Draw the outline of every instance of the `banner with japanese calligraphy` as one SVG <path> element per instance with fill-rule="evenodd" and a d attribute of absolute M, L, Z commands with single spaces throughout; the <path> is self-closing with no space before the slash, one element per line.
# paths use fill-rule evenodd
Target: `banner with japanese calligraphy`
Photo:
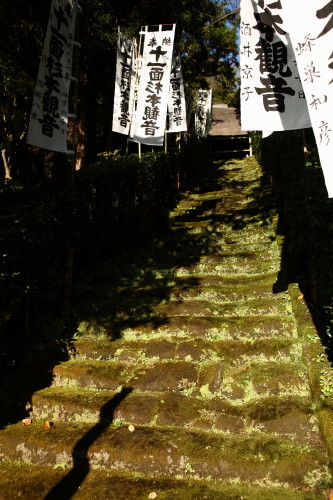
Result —
<path fill-rule="evenodd" d="M 172 64 L 170 84 L 169 93 L 168 112 L 169 116 L 169 127 L 168 132 L 175 132 L 177 133 L 187 131 L 186 108 L 185 92 L 182 74 L 181 63 L 179 56 L 175 56 L 173 59 Z"/>
<path fill-rule="evenodd" d="M 205 137 L 208 133 L 210 128 L 211 122 L 212 100 L 212 90 L 203 90 L 201 89 L 197 91 L 196 101 L 195 124 L 195 130 L 197 135 L 201 137 Z"/>
<path fill-rule="evenodd" d="M 75 0 L 52 0 L 49 20 L 35 88 L 27 138 L 28 143 L 51 151 L 68 152 L 67 143 L 68 108 L 69 89 L 72 76 L 73 45 L 78 4 Z"/>
<path fill-rule="evenodd" d="M 162 146 L 164 141 L 168 100 L 173 48 L 175 29 L 175 24 L 172 29 L 164 30 L 162 25 L 156 27 L 156 31 L 150 31 L 147 25 L 143 32 L 145 37 L 143 50 L 142 67 L 140 73 L 140 80 L 138 92 L 138 99 L 133 138 L 134 142 L 155 146 Z"/>
<path fill-rule="evenodd" d="M 289 30 L 293 45 L 300 75 L 307 101 L 312 126 L 315 136 L 326 185 L 329 197 L 333 197 L 333 115 L 332 111 L 333 101 L 333 0 L 283 0 L 282 4 L 286 14 L 287 28 Z"/>
<path fill-rule="evenodd" d="M 275 131 L 305 128 L 311 126 L 306 100 L 296 63 L 294 51 L 284 23 L 284 11 L 280 0 L 241 0 L 240 68 L 241 76 L 241 124 L 242 130 L 270 130 Z M 297 16 L 293 20 L 297 24 Z M 289 0 L 292 5 L 294 0 Z"/>
<path fill-rule="evenodd" d="M 118 34 L 117 49 L 116 78 L 115 82 L 113 116 L 112 131 L 127 135 L 129 134 L 131 119 L 131 114 L 134 110 L 134 105 L 133 101 L 134 97 L 134 87 L 133 82 L 135 74 L 135 46 L 134 41 L 126 37 L 119 30 Z"/>

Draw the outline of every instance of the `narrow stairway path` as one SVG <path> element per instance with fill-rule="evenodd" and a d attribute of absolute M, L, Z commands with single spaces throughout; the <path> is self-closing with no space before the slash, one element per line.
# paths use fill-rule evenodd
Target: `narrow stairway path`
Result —
<path fill-rule="evenodd" d="M 13 424 L 0 431 L 0 499 L 115 499 L 302 500 L 327 499 L 331 478 L 327 453 L 321 436 L 309 385 L 307 368 L 303 361 L 302 345 L 288 292 L 272 293 L 280 267 L 280 259 L 268 203 L 269 190 L 253 157 L 227 162 L 218 168 L 214 179 L 207 180 L 205 187 L 185 195 L 172 215 L 172 231 L 128 265 L 127 273 L 116 288 L 109 286 L 108 300 L 99 305 L 99 318 L 81 323 L 69 360 L 55 367 L 52 386 L 36 392 L 32 400 L 32 423 L 28 426 Z M 49 430 L 45 428 L 45 421 L 54 423 Z"/>

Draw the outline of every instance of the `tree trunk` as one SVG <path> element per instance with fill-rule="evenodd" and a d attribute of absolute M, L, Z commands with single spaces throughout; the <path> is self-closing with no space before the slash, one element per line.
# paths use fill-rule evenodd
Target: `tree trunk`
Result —
<path fill-rule="evenodd" d="M 84 61 L 83 74 L 80 95 L 80 110 L 77 124 L 78 134 L 76 150 L 76 162 L 75 169 L 78 170 L 84 165 L 85 161 L 90 162 L 95 160 L 95 144 L 96 130 L 95 107 L 94 71 L 94 62 L 91 57 L 87 56 Z"/>
<path fill-rule="evenodd" d="M 89 95 L 89 80 L 87 71 L 82 79 L 81 96 L 81 102 L 80 117 L 78 117 L 77 126 L 77 134 L 76 157 L 75 170 L 79 170 L 83 165 L 86 151 L 87 141 L 87 133 L 88 111 L 89 107 L 88 103 Z"/>

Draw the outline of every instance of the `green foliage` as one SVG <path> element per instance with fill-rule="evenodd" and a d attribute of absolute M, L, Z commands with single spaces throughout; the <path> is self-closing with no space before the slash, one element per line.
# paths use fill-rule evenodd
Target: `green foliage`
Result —
<path fill-rule="evenodd" d="M 155 3 L 151 0 L 129 1 L 86 0 L 82 6 L 84 11 L 78 17 L 78 34 L 82 47 L 78 53 L 79 82 L 78 95 L 78 112 L 79 122 L 85 122 L 87 143 L 86 148 L 87 163 L 95 162 L 98 153 L 114 147 L 110 143 L 110 118 L 113 107 L 113 85 L 115 73 L 116 41 L 119 27 L 130 36 L 138 36 L 141 26 L 147 24 L 176 23 L 175 49 L 182 57 L 184 79 L 190 89 L 207 85 L 207 76 L 218 75 L 223 83 L 223 92 L 229 95 L 235 78 L 233 68 L 237 51 L 235 17 L 229 2 L 219 2 L 215 0 L 198 0 L 194 6 L 192 0 L 163 0 Z M 5 153 L 12 177 L 26 182 L 27 178 L 42 178 L 46 151 L 33 151 L 25 142 L 35 83 L 49 15 L 50 2 L 41 3 L 36 0 L 29 2 L 4 0 L 3 8 L 7 11 L 0 44 L 0 92 L 3 97 L 0 104 L 0 144 Z"/>
<path fill-rule="evenodd" d="M 2 97 L 0 103 L 0 145 L 2 152 L 6 159 L 9 167 L 22 163 L 22 157 L 25 146 L 24 141 L 27 128 L 28 115 L 30 115 L 31 103 L 41 50 L 41 41 L 45 27 L 43 21 L 49 6 L 41 5 L 35 0 L 31 2 L 11 2 L 5 0 L 0 4 L 6 14 L 0 14 L 2 19 L 0 43 L 0 92 Z"/>
<path fill-rule="evenodd" d="M 321 371 L 320 377 L 321 397 L 322 399 L 331 398 L 333 397 L 333 369 L 331 368 L 326 368 L 322 370 Z"/>
<path fill-rule="evenodd" d="M 9 184 L 0 193 L 1 212 L 0 221 L 0 237 L 3 244 L 0 265 L 0 294 L 3 306 L 0 310 L 2 325 L 6 324 L 10 318 L 20 328 L 25 328 L 25 310 L 28 306 L 31 321 L 54 312 L 59 308 L 64 282 L 64 267 L 66 248 L 72 244 L 77 252 L 76 259 L 77 272 L 104 254 L 118 253 L 137 238 L 143 239 L 168 224 L 169 214 L 179 199 L 180 190 L 194 184 L 203 173 L 202 166 L 206 164 L 202 156 L 206 154 L 205 141 L 192 140 L 181 150 L 168 153 L 143 153 L 141 162 L 136 154 L 122 157 L 117 154 L 105 154 L 99 162 L 85 167 L 76 173 L 73 184 L 55 179 L 45 180 L 38 184 L 20 187 L 16 184 Z"/>

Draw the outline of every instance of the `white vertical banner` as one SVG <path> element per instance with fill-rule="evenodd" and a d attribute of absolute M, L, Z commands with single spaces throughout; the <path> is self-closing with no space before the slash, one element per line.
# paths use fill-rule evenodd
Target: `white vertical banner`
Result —
<path fill-rule="evenodd" d="M 133 76 L 135 72 L 134 66 L 135 62 L 135 47 L 134 42 L 119 31 L 118 33 L 117 48 L 117 54 L 116 71 L 114 97 L 113 116 L 112 131 L 127 135 L 129 134 L 131 118 L 131 113 L 133 110 Z"/>
<path fill-rule="evenodd" d="M 211 122 L 212 98 L 212 90 L 203 90 L 201 89 L 197 91 L 196 101 L 195 124 L 195 130 L 197 135 L 201 137 L 205 137 L 208 133 L 210 128 Z"/>
<path fill-rule="evenodd" d="M 173 57 L 171 73 L 169 95 L 168 109 L 169 119 L 169 128 L 168 132 L 178 132 L 176 133 L 187 131 L 186 108 L 185 92 L 182 74 L 181 63 L 179 56 Z"/>
<path fill-rule="evenodd" d="M 333 197 L 333 70 L 333 0 L 283 0 L 283 5 L 286 15 L 287 26 L 289 30 L 294 48 L 299 71 L 307 101 L 313 130 L 315 136 L 326 185 L 329 197 Z"/>
<path fill-rule="evenodd" d="M 144 144 L 156 146 L 162 146 L 164 141 L 164 135 L 165 131 L 171 69 L 175 27 L 173 24 L 171 30 L 163 30 L 163 25 L 156 26 L 156 31 L 149 31 L 149 27 L 145 25 L 143 33 L 145 37 L 144 43 L 142 63 L 138 93 L 138 98 L 136 114 L 133 137 L 133 141 Z"/>
<path fill-rule="evenodd" d="M 73 48 L 77 10 L 78 4 L 76 0 L 52 0 L 50 14 L 34 95 L 27 138 L 28 143 L 51 151 L 68 152 L 67 143 L 68 105 L 70 82 L 72 78 L 72 70 Z"/>
<path fill-rule="evenodd" d="M 284 23 L 284 11 L 280 0 L 241 0 L 240 51 L 241 95 L 241 130 L 270 130 L 275 131 L 296 129 L 310 127 L 311 125 L 304 92 L 298 71 L 293 48 Z M 298 15 L 294 19 L 294 24 L 298 23 Z M 294 4 L 294 0 L 289 0 L 290 4 Z"/>

